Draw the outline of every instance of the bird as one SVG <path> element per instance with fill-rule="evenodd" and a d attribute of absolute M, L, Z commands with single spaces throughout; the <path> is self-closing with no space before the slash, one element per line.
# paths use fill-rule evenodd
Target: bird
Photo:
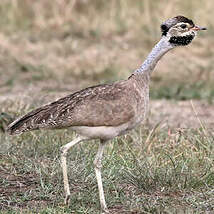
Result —
<path fill-rule="evenodd" d="M 67 169 L 67 155 L 70 148 L 81 142 L 93 139 L 99 139 L 99 146 L 94 161 L 94 167 L 97 181 L 101 211 L 108 214 L 108 208 L 105 200 L 101 174 L 102 161 L 104 149 L 110 140 L 118 136 L 123 135 L 143 122 L 147 116 L 149 105 L 149 88 L 151 75 L 156 65 L 163 55 L 176 47 L 189 45 L 193 40 L 199 31 L 207 29 L 194 24 L 192 20 L 181 15 L 168 19 L 161 24 L 161 37 L 140 67 L 133 71 L 131 75 L 126 79 L 107 84 L 102 84 L 86 88 L 71 94 L 31 111 L 13 122 L 7 128 L 7 132 L 11 135 L 16 135 L 28 131 L 40 129 L 56 129 L 69 128 L 77 134 L 76 138 L 61 147 L 61 164 L 63 177 L 65 196 L 65 204 L 68 205 L 70 200 L 70 192 Z"/>

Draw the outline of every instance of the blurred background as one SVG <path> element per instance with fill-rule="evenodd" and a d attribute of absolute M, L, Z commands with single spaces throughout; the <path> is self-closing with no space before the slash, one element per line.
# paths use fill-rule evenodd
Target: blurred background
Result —
<path fill-rule="evenodd" d="M 160 112 L 160 108 L 169 112 L 175 102 L 169 104 L 167 100 L 185 101 L 191 99 L 201 100 L 209 104 L 213 104 L 214 90 L 214 60 L 213 49 L 214 41 L 213 37 L 214 33 L 213 13 L 214 5 L 211 1 L 192 0 L 186 1 L 174 0 L 170 1 L 146 0 L 107 0 L 39 0 L 35 1 L 23 0 L 1 0 L 0 5 L 0 88 L 1 111 L 23 112 L 24 103 L 20 104 L 13 110 L 14 104 L 8 110 L 8 99 L 19 102 L 25 98 L 32 99 L 25 102 L 33 108 L 46 102 L 74 91 L 95 84 L 110 82 L 121 79 L 126 79 L 134 70 L 140 66 L 154 45 L 161 38 L 160 25 L 164 20 L 177 15 L 183 15 L 193 19 L 196 24 L 207 27 L 208 31 L 200 33 L 190 46 L 175 49 L 169 53 L 161 60 L 152 76 L 151 89 L 150 93 L 152 99 L 165 101 L 155 102 L 153 106 Z M 184 109 L 179 109 L 179 114 Z"/>
<path fill-rule="evenodd" d="M 84 213 L 91 214 L 98 213 L 100 208 L 98 198 L 97 185 L 93 167 L 93 162 L 98 144 L 93 141 L 74 148 L 69 151 L 69 176 L 72 193 L 70 208 L 62 206 L 64 193 L 60 161 L 60 147 L 75 136 L 69 129 L 31 132 L 15 137 L 8 136 L 5 132 L 8 123 L 23 114 L 41 105 L 89 86 L 128 78 L 131 73 L 142 64 L 148 54 L 161 37 L 160 24 L 167 19 L 181 14 L 193 20 L 196 24 L 207 27 L 207 31 L 199 32 L 198 36 L 189 46 L 176 48 L 162 58 L 152 75 L 150 91 L 150 110 L 148 119 L 143 125 L 122 137 L 114 139 L 107 149 L 102 171 L 106 200 L 112 213 L 205 213 L 214 211 L 213 187 L 214 183 L 213 146 L 214 136 L 213 132 L 214 122 L 214 25 L 213 19 L 214 3 L 210 0 L 151 0 L 10 0 L 0 0 L 0 208 L 5 214 L 18 213 L 37 213 Z"/>

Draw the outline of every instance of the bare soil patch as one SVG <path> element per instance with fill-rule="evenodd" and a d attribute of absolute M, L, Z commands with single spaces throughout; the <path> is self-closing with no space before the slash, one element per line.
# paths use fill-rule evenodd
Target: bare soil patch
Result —
<path fill-rule="evenodd" d="M 210 128 L 212 128 L 214 124 L 214 106 L 202 101 L 179 101 L 159 100 L 151 100 L 150 105 L 150 114 L 148 120 L 152 123 L 156 123 L 159 121 L 165 121 L 169 127 L 178 128 L 198 128 L 201 126 L 201 122 L 205 127 Z"/>

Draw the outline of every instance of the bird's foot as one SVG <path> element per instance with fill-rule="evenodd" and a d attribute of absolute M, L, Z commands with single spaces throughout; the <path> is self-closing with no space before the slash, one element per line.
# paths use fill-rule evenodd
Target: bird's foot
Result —
<path fill-rule="evenodd" d="M 66 195 L 64 201 L 65 205 L 68 205 L 70 201 L 70 195 Z"/>
<path fill-rule="evenodd" d="M 100 213 L 105 214 L 106 214 L 110 213 L 107 207 L 102 207 L 102 212 Z"/>

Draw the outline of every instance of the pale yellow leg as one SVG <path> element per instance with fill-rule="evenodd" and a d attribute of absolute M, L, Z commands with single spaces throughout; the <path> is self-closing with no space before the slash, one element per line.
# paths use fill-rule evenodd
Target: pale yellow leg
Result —
<path fill-rule="evenodd" d="M 73 146 L 78 143 L 79 143 L 85 139 L 86 138 L 80 137 L 75 138 L 73 141 L 72 141 L 61 147 L 61 162 L 63 173 L 64 188 L 65 192 L 65 204 L 68 204 L 70 199 L 70 192 L 68 178 L 67 171 L 67 167 L 66 158 L 68 150 Z"/>
<path fill-rule="evenodd" d="M 101 174 L 101 169 L 102 165 L 101 164 L 103 153 L 106 143 L 106 141 L 101 141 L 99 146 L 98 151 L 95 158 L 94 162 L 95 170 L 98 186 L 100 202 L 101 208 L 103 212 L 107 213 L 108 211 L 107 206 L 105 200 L 103 188 Z"/>

